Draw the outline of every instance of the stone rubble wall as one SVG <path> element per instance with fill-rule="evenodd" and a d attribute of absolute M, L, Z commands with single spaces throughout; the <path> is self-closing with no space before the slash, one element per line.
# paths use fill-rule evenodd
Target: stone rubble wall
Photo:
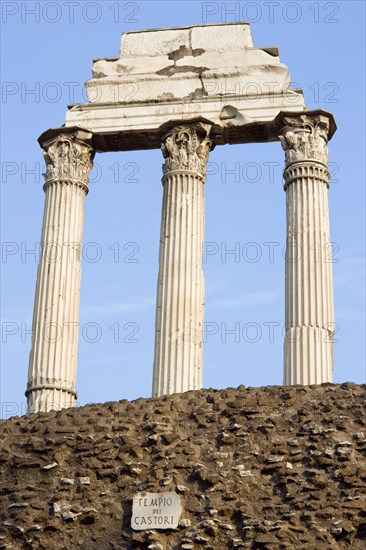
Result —
<path fill-rule="evenodd" d="M 298 548 L 312 550 L 351 548 L 355 550 L 366 547 L 366 435 L 365 408 L 366 386 L 347 383 L 342 385 L 247 388 L 196 391 L 159 398 L 96 404 L 54 412 L 33 414 L 1 421 L 1 511 L 3 527 L 0 540 L 0 549 L 90 550 L 135 549 L 174 550 L 259 548 L 269 550 Z M 139 491 L 161 492 L 174 491 L 180 494 L 184 506 L 177 530 L 132 531 L 131 526 L 132 496 Z"/>

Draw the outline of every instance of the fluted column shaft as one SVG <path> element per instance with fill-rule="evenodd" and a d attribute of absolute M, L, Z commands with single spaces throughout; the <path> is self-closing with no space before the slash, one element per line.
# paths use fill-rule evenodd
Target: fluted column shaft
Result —
<path fill-rule="evenodd" d="M 163 197 L 156 312 L 155 352 L 153 378 L 153 397 L 202 388 L 204 299 L 204 280 L 202 266 L 202 257 L 204 237 L 204 185 L 208 156 L 213 144 L 208 137 L 210 126 L 203 124 L 176 126 L 162 139 L 162 149 L 165 160 L 163 167 Z"/>
<path fill-rule="evenodd" d="M 329 122 L 327 116 L 307 114 L 285 119 L 286 126 L 282 130 L 280 138 L 286 153 L 286 165 L 284 173 L 286 195 L 287 227 L 285 302 L 284 380 L 285 385 L 302 384 L 300 385 L 319 384 L 332 381 L 333 357 L 334 311 L 332 271 L 332 248 L 330 239 L 328 203 L 329 171 L 327 167 L 328 159 L 327 143 L 328 139 Z"/>
<path fill-rule="evenodd" d="M 28 401 L 28 413 L 68 407 L 75 405 L 77 396 L 75 389 L 78 341 L 80 281 L 81 277 L 81 253 L 85 198 L 88 191 L 88 175 L 92 165 L 93 151 L 91 145 L 91 133 L 81 130 L 61 128 L 58 133 L 50 131 L 43 134 L 44 139 L 40 142 L 45 151 L 44 155 L 47 168 L 44 187 L 45 201 L 41 240 L 41 255 L 38 268 L 32 328 L 33 332 L 26 393 Z"/>

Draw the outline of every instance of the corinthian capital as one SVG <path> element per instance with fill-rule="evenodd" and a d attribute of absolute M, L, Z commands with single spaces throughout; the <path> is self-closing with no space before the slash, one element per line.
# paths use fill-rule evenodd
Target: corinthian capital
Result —
<path fill-rule="evenodd" d="M 165 159 L 165 164 L 163 164 L 163 174 L 173 171 L 190 171 L 195 172 L 205 178 L 206 172 L 206 166 L 210 150 L 213 148 L 213 142 L 209 139 L 210 125 L 201 123 L 190 125 L 182 125 L 176 126 L 163 138 L 161 146 L 162 152 Z"/>
<path fill-rule="evenodd" d="M 279 137 L 286 156 L 286 165 L 301 161 L 311 160 L 320 162 L 326 166 L 328 162 L 328 144 L 329 120 L 327 117 L 319 115 L 308 115 L 304 113 L 300 115 L 284 117 L 283 122 L 285 124 Z"/>
<path fill-rule="evenodd" d="M 61 128 L 58 130 L 50 130 L 42 134 L 39 141 L 44 150 L 43 154 L 46 164 L 46 171 L 45 175 L 46 185 L 50 182 L 56 180 L 66 180 L 75 182 L 83 186 L 87 186 L 89 173 L 92 167 L 92 163 L 94 152 L 91 143 L 92 133 L 78 129 L 68 129 Z"/>

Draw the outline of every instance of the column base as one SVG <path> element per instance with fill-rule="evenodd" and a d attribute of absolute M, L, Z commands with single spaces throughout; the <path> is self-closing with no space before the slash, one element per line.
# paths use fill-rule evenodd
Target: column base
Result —
<path fill-rule="evenodd" d="M 63 408 L 67 408 L 76 406 L 77 398 L 77 392 L 64 386 L 57 386 L 49 384 L 38 384 L 26 390 L 25 394 L 27 397 L 28 402 L 27 413 L 40 412 L 48 412 L 52 410 L 59 410 Z"/>

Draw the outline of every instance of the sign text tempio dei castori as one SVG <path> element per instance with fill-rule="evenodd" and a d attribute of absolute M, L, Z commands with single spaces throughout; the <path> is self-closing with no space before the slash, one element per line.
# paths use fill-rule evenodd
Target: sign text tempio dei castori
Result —
<path fill-rule="evenodd" d="M 178 526 L 178 522 L 181 514 L 181 504 L 179 495 L 173 492 L 159 493 L 153 493 L 139 492 L 133 498 L 133 502 L 131 526 L 134 530 L 155 529 L 174 529 Z"/>

